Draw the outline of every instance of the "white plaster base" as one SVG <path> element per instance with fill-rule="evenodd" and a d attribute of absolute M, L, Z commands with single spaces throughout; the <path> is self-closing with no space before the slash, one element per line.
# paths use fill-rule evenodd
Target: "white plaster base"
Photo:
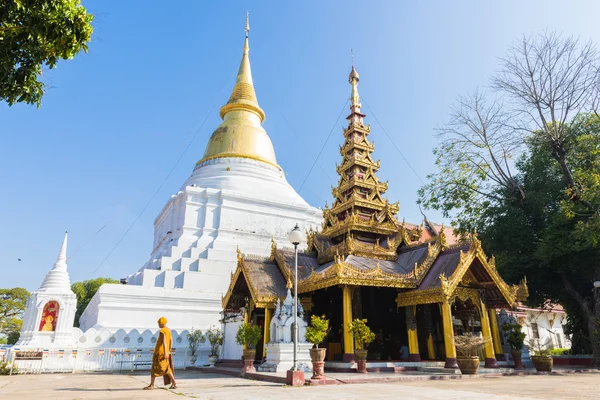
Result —
<path fill-rule="evenodd" d="M 259 371 L 279 372 L 289 370 L 293 367 L 293 343 L 268 343 L 266 346 L 266 361 L 258 367 Z M 314 345 L 310 343 L 298 343 L 298 363 L 301 370 L 305 372 L 312 372 L 312 364 L 310 356 L 310 350 Z"/>
<path fill-rule="evenodd" d="M 321 225 L 322 211 L 307 204 L 286 181 L 283 171 L 271 165 L 250 159 L 236 158 L 222 158 L 207 161 L 197 167 L 178 193 L 172 196 L 155 221 L 154 244 L 150 259 L 139 271 L 127 277 L 127 285 L 102 285 L 80 318 L 81 329 L 85 331 L 91 328 L 128 329 L 155 329 L 157 318 L 163 315 L 169 320 L 169 326 L 175 329 L 204 329 L 219 323 L 219 313 L 222 309 L 221 298 L 229 287 L 231 276 L 237 265 L 237 249 L 246 254 L 265 256 L 270 254 L 272 237 L 281 245 L 288 245 L 287 235 L 297 222 L 303 231 Z"/>

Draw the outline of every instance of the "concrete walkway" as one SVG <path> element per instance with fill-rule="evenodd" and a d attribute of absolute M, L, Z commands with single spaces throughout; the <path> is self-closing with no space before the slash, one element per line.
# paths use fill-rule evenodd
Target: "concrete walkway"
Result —
<path fill-rule="evenodd" d="M 148 391 L 140 389 L 150 381 L 148 375 L 88 374 L 59 374 L 0 376 L 0 399 L 142 399 L 166 399 L 189 398 L 212 399 L 360 399 L 473 399 L 499 400 L 538 399 L 556 400 L 569 399 L 585 400 L 599 398 L 600 373 L 498 377 L 485 377 L 477 379 L 443 380 L 426 380 L 420 381 L 320 386 L 293 388 L 274 383 L 248 380 L 220 375 L 190 371 L 178 373 L 178 389 L 172 391 L 163 389 Z"/>

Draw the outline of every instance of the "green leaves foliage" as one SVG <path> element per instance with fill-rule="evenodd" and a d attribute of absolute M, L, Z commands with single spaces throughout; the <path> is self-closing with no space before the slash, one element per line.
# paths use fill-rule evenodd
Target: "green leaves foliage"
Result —
<path fill-rule="evenodd" d="M 262 336 L 262 330 L 260 326 L 247 323 L 244 323 L 240 325 L 236 334 L 236 342 L 240 345 L 245 345 L 249 349 L 255 349 L 258 342 Z"/>
<path fill-rule="evenodd" d="M 25 288 L 13 288 L 11 289 L 0 289 L 0 333 L 7 335 L 9 344 L 13 344 L 16 340 L 12 341 L 10 337 L 11 333 L 16 333 L 16 338 L 18 338 L 22 323 L 21 319 L 26 307 L 26 304 L 30 294 Z"/>
<path fill-rule="evenodd" d="M 79 327 L 79 319 L 97 291 L 103 283 L 116 284 L 120 282 L 111 278 L 110 278 L 98 278 L 80 282 L 76 282 L 71 285 L 71 289 L 75 294 L 77 298 L 77 307 L 74 326 Z"/>
<path fill-rule="evenodd" d="M 513 323 L 506 323 L 502 326 L 502 330 L 504 331 L 507 342 L 511 348 L 511 349 L 519 351 L 523 348 L 526 335 L 522 330 L 521 324 Z"/>
<path fill-rule="evenodd" d="M 35 104 L 39 107 L 44 93 L 45 85 L 41 80 L 43 66 L 50 69 L 55 68 L 59 60 L 71 59 L 82 50 L 87 52 L 93 29 L 91 23 L 94 17 L 80 4 L 80 0 L 3 0 L 0 4 L 0 100 L 6 101 L 10 105 L 20 102 Z"/>
<path fill-rule="evenodd" d="M 329 332 L 329 320 L 324 316 L 311 315 L 311 324 L 307 327 L 305 337 L 307 341 L 313 344 L 318 348 L 319 344 L 322 343 L 325 338 Z"/>
<path fill-rule="evenodd" d="M 374 341 L 376 336 L 367 325 L 368 320 L 364 319 L 354 319 L 348 326 L 349 330 L 353 337 L 357 345 L 357 349 L 360 350 L 366 349 L 370 343 Z"/>
<path fill-rule="evenodd" d="M 190 355 L 192 356 L 196 355 L 198 349 L 201 344 L 205 343 L 206 339 L 201 330 L 196 330 L 192 329 L 187 335 L 188 343 L 190 351 Z"/>
<path fill-rule="evenodd" d="M 211 354 L 209 355 L 215 356 L 219 356 L 219 349 L 223 344 L 224 338 L 224 334 L 218 327 L 214 326 L 209 328 L 206 333 L 206 337 L 210 344 L 211 348 Z"/>

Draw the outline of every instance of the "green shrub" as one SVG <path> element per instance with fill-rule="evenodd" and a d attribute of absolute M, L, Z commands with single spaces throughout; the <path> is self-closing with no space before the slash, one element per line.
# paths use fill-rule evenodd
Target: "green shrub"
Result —
<path fill-rule="evenodd" d="M 356 342 L 357 346 L 357 350 L 364 350 L 369 344 L 375 340 L 375 335 L 367 325 L 366 326 L 367 320 L 365 319 L 356 319 L 349 323 L 348 328 L 353 337 Z"/>
<path fill-rule="evenodd" d="M 262 335 L 262 330 L 260 326 L 254 325 L 247 323 L 243 323 L 245 324 L 240 325 L 236 334 L 236 342 L 240 345 L 245 345 L 249 349 L 255 349 L 256 346 Z"/>
<path fill-rule="evenodd" d="M 307 341 L 314 344 L 318 349 L 320 342 L 321 344 L 329 332 L 329 321 L 323 316 L 321 317 L 314 315 L 311 318 L 311 324 L 307 327 L 305 337 Z"/>
<path fill-rule="evenodd" d="M 207 340 L 209 341 L 211 348 L 211 356 L 218 356 L 220 346 L 222 346 L 224 339 L 224 333 L 217 327 L 213 327 L 208 329 L 206 333 Z"/>
<path fill-rule="evenodd" d="M 201 330 L 194 330 L 192 327 L 192 331 L 187 334 L 187 337 L 190 351 L 190 355 L 192 356 L 196 355 L 198 349 L 200 345 L 204 343 L 206 339 L 205 338 L 202 333 Z"/>
<path fill-rule="evenodd" d="M 550 351 L 550 355 L 555 356 L 560 356 L 569 355 L 570 353 L 570 349 L 564 348 L 557 348 L 555 349 L 551 349 Z"/>
<path fill-rule="evenodd" d="M 502 326 L 502 330 L 506 333 L 506 338 L 507 342 L 511 348 L 511 349 L 519 351 L 522 350 L 525 340 L 526 334 L 522 332 L 522 328 L 520 324 L 515 324 L 507 323 Z"/>
<path fill-rule="evenodd" d="M 0 360 L 0 375 L 9 375 L 10 373 L 11 367 L 11 363 L 8 361 L 4 361 Z M 18 374 L 18 369 L 16 365 L 17 364 L 13 364 L 12 370 L 12 374 Z"/>

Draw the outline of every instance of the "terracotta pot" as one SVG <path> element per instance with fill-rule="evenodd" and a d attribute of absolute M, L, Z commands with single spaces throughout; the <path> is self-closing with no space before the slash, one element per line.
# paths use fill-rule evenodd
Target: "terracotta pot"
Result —
<path fill-rule="evenodd" d="M 511 355 L 513 359 L 515 366 L 514 368 L 517 369 L 524 369 L 524 367 L 522 363 L 522 352 L 519 350 L 517 350 L 511 349 Z"/>
<path fill-rule="evenodd" d="M 355 350 L 355 354 L 357 365 L 357 372 L 360 373 L 367 373 L 366 362 L 368 352 L 367 350 Z"/>
<path fill-rule="evenodd" d="M 550 356 L 531 356 L 531 359 L 535 367 L 538 372 L 551 372 L 553 367 L 553 358 Z"/>
<path fill-rule="evenodd" d="M 366 360 L 367 358 L 368 351 L 363 349 L 359 350 L 357 350 L 359 349 L 355 350 L 355 355 L 357 360 Z"/>
<path fill-rule="evenodd" d="M 326 353 L 326 349 L 324 348 L 314 348 L 310 349 L 310 355 L 311 359 L 313 362 L 317 362 L 324 361 Z"/>
<path fill-rule="evenodd" d="M 256 353 L 256 349 L 247 349 L 243 351 L 244 366 L 242 368 L 242 375 L 249 372 L 256 372 L 254 366 L 254 361 Z"/>
<path fill-rule="evenodd" d="M 310 353 L 313 369 L 313 376 L 310 378 L 316 380 L 325 379 L 324 372 L 324 361 L 326 353 L 326 348 L 311 348 Z"/>
<path fill-rule="evenodd" d="M 209 367 L 214 367 L 216 364 L 218 360 L 218 356 L 213 355 L 209 355 L 208 359 L 209 365 Z"/>
<path fill-rule="evenodd" d="M 480 360 L 478 356 L 457 356 L 457 363 L 462 374 L 477 374 L 480 364 Z"/>

